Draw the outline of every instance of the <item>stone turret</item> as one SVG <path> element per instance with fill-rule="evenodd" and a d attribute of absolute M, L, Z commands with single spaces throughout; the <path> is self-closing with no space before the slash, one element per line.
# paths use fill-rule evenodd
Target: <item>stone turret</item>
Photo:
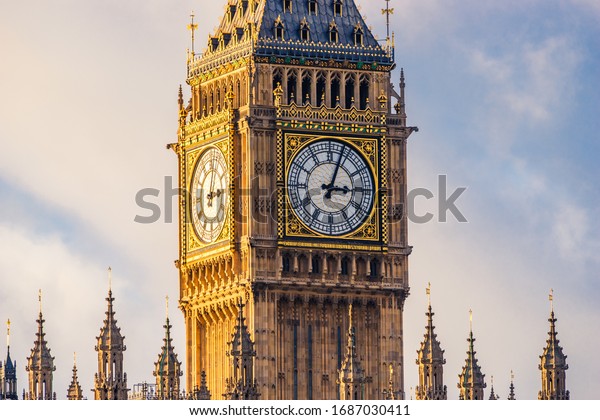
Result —
<path fill-rule="evenodd" d="M 72 373 L 72 380 L 67 393 L 67 400 L 82 400 L 83 398 L 82 388 L 81 387 L 78 380 L 76 361 L 76 356 L 74 353 L 74 361 Z"/>
<path fill-rule="evenodd" d="M 434 331 L 433 319 L 433 315 L 430 298 L 430 285 L 427 289 L 428 300 L 427 323 L 424 339 L 418 352 L 418 357 L 416 362 L 419 367 L 419 384 L 416 388 L 415 396 L 417 400 L 447 400 L 447 388 L 444 384 L 443 379 L 443 366 L 446 362 L 444 357 L 444 353 Z"/>
<path fill-rule="evenodd" d="M 12 361 L 10 353 L 10 319 L 7 322 L 7 355 L 3 365 L 0 360 L 0 400 L 18 400 L 17 387 L 17 378 L 16 373 L 17 363 Z"/>
<path fill-rule="evenodd" d="M 245 306 L 241 301 L 238 304 L 238 322 L 235 327 L 231 342 L 229 344 L 231 350 L 227 353 L 232 363 L 233 371 L 233 376 L 226 381 L 226 392 L 223 396 L 229 400 L 256 400 L 260 396 L 254 376 L 254 362 L 256 355 L 253 342 L 250 336 L 243 311 Z"/>
<path fill-rule="evenodd" d="M 339 396 L 341 400 L 360 400 L 365 399 L 365 385 L 368 381 L 360 362 L 356 349 L 356 342 L 355 329 L 353 324 L 352 311 L 352 303 L 349 306 L 349 320 L 348 339 L 347 343 L 346 354 L 338 373 Z"/>
<path fill-rule="evenodd" d="M 167 298 L 167 311 L 166 322 L 164 326 L 165 330 L 165 336 L 163 340 L 163 345 L 157 361 L 155 364 L 155 368 L 153 373 L 156 379 L 156 395 L 159 400 L 175 400 L 180 398 L 180 378 L 183 374 L 179 360 L 172 343 L 171 332 L 171 327 L 168 314 L 168 296 Z"/>
<path fill-rule="evenodd" d="M 31 356 L 27 358 L 27 363 L 26 370 L 28 373 L 29 391 L 23 395 L 25 400 L 56 400 L 56 394 L 53 390 L 53 373 L 56 369 L 54 362 L 54 357 L 51 356 L 50 349 L 47 344 L 43 327 L 45 322 L 42 312 L 42 295 L 40 289 L 39 296 L 39 303 L 40 309 L 37 321 L 38 329 L 34 346 L 31 351 Z"/>
<path fill-rule="evenodd" d="M 98 370 L 95 376 L 94 398 L 97 400 L 127 400 L 128 396 L 127 379 L 127 375 L 124 371 L 123 360 L 123 354 L 126 349 L 124 342 L 125 337 L 123 336 L 115 318 L 115 313 L 113 307 L 114 298 L 113 298 L 111 285 L 109 285 L 109 291 L 106 300 L 108 304 L 108 309 L 106 312 L 106 317 L 100 331 L 100 335 L 96 337 L 97 343 L 95 349 L 98 353 Z M 109 267 L 109 283 L 111 276 L 111 270 Z"/>
<path fill-rule="evenodd" d="M 484 400 L 484 390 L 487 385 L 485 382 L 485 376 L 481 371 L 477 358 L 475 357 L 476 353 L 474 349 L 474 345 L 475 339 L 473 335 L 472 322 L 472 310 L 471 313 L 471 324 L 469 337 L 467 340 L 469 344 L 467 353 L 467 357 L 462 372 L 459 376 L 459 380 L 458 387 L 460 390 L 459 400 Z"/>
<path fill-rule="evenodd" d="M 566 371 L 569 367 L 566 362 L 567 356 L 563 354 L 563 349 L 559 344 L 559 340 L 557 339 L 556 324 L 557 320 L 554 313 L 553 300 L 553 291 L 550 295 L 551 309 L 549 320 L 550 324 L 550 329 L 546 343 L 546 346 L 540 358 L 539 368 L 541 372 L 542 388 L 538 395 L 538 399 L 543 400 L 570 400 L 570 393 L 566 387 Z"/>

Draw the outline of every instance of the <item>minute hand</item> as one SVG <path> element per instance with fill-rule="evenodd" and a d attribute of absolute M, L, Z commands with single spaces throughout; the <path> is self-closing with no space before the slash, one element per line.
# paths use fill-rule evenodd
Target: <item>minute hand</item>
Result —
<path fill-rule="evenodd" d="M 327 198 L 331 198 L 331 188 L 334 186 L 337 175 L 344 154 L 345 148 L 345 144 L 344 146 L 343 144 L 341 152 L 340 150 L 340 155 L 333 174 L 332 179 L 329 185 L 327 185 L 323 184 L 322 189 L 327 190 L 328 190 L 325 196 Z"/>

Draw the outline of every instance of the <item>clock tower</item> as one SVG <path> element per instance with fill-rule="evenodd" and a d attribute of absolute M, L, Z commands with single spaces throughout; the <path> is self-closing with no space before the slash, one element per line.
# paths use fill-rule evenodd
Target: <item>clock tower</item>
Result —
<path fill-rule="evenodd" d="M 187 64 L 188 103 L 180 89 L 178 142 L 170 146 L 178 155 L 181 194 L 179 205 L 180 230 L 179 243 L 180 304 L 186 323 L 186 388 L 191 391 L 205 383 L 214 399 L 229 398 L 233 395 L 267 399 L 328 399 L 351 398 L 382 399 L 391 382 L 398 388 L 392 391 L 403 396 L 403 304 L 409 292 L 407 222 L 403 216 L 406 196 L 406 143 L 414 129 L 406 125 L 403 71 L 398 91 L 390 83 L 395 64 L 392 40 L 380 45 L 366 25 L 353 0 L 228 0 L 222 21 L 202 54 L 195 54 L 193 42 Z M 346 378 L 348 343 L 352 343 L 352 358 L 360 367 L 360 392 L 344 392 L 356 378 Z M 241 340 L 251 349 L 239 364 Z M 230 392 L 231 383 L 239 383 L 245 392 Z"/>

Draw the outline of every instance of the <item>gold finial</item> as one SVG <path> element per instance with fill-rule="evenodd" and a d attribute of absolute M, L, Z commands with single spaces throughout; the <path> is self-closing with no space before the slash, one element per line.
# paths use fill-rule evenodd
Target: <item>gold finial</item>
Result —
<path fill-rule="evenodd" d="M 470 330 L 472 333 L 473 327 L 473 312 L 471 308 L 469 312 L 470 318 Z"/>
<path fill-rule="evenodd" d="M 74 366 L 76 366 L 76 352 L 73 353 Z"/>
<path fill-rule="evenodd" d="M 432 283 L 428 282 L 428 287 L 426 288 L 426 292 L 428 299 L 428 305 L 431 306 L 431 284 Z"/>
<path fill-rule="evenodd" d="M 38 293 L 39 307 L 39 312 L 42 313 L 42 289 L 39 289 Z"/>
<path fill-rule="evenodd" d="M 511 382 L 514 381 L 514 377 L 515 377 L 513 370 L 511 370 Z"/>
<path fill-rule="evenodd" d="M 166 299 L 166 317 L 168 320 L 169 316 L 169 297 L 167 294 Z"/>
<path fill-rule="evenodd" d="M 112 291 L 112 268 L 110 267 L 108 267 L 108 273 L 109 287 L 109 291 Z"/>
<path fill-rule="evenodd" d="M 191 17 L 191 23 L 187 25 L 188 30 L 192 31 L 191 32 L 191 52 L 192 58 L 195 54 L 195 45 L 194 47 L 195 41 L 195 31 L 197 30 L 198 26 L 198 25 L 194 23 L 195 14 L 192 10 L 190 17 Z"/>
<path fill-rule="evenodd" d="M 10 319 L 8 319 L 7 322 L 7 345 L 9 348 L 10 344 Z"/>
<path fill-rule="evenodd" d="M 551 306 L 551 312 L 555 311 L 554 310 L 553 305 L 553 296 L 554 292 L 553 289 L 550 289 L 549 299 Z"/>
<path fill-rule="evenodd" d="M 394 8 L 390 8 L 389 5 L 390 0 L 385 0 L 386 2 L 386 8 L 382 10 L 382 15 L 386 15 L 387 35 L 387 40 L 389 44 L 390 38 L 390 15 L 394 14 Z"/>

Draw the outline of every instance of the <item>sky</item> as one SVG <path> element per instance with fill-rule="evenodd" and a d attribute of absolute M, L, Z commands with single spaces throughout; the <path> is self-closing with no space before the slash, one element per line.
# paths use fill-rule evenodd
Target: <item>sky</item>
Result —
<path fill-rule="evenodd" d="M 535 399 L 540 388 L 539 357 L 547 339 L 550 289 L 554 289 L 558 335 L 568 359 L 567 385 L 573 399 L 600 399 L 600 333 L 599 287 L 600 257 L 599 187 L 600 125 L 600 2 L 593 0 L 476 0 L 391 0 L 398 69 L 392 74 L 397 86 L 400 66 L 406 70 L 408 123 L 421 129 L 408 140 L 409 189 L 428 188 L 438 197 L 438 176 L 447 175 L 448 195 L 458 187 L 468 188 L 456 203 L 468 222 L 460 223 L 451 215 L 442 223 L 436 200 L 417 199 L 416 213 L 432 212 L 436 217 L 429 224 L 410 224 L 410 294 L 405 307 L 405 378 L 407 397 L 417 382 L 416 352 L 425 330 L 426 284 L 431 283 L 436 330 L 447 360 L 444 370 L 449 400 L 458 398 L 456 383 L 466 355 L 471 308 L 477 355 L 487 382 L 504 400 L 513 370 L 518 399 Z M 164 203 L 166 187 L 177 170 L 176 156 L 164 146 L 177 140 L 177 89 L 185 80 L 189 13 L 196 10 L 199 46 L 218 24 L 226 1 L 93 0 L 15 1 L 0 0 L 0 320 L 11 319 L 11 357 L 17 361 L 19 389 L 27 387 L 25 365 L 35 338 L 39 288 L 43 290 L 46 337 L 57 365 L 53 383 L 59 399 L 65 398 L 76 351 L 80 383 L 90 399 L 96 367 L 95 340 L 106 314 L 107 268 L 112 267 L 116 317 L 126 339 L 125 367 L 130 387 L 144 381 L 153 382 L 152 371 L 162 344 L 166 294 L 170 296 L 174 344 L 183 361 L 185 341 L 182 316 L 173 302 L 178 298 L 178 274 L 173 262 L 178 258 L 177 224 L 169 221 L 165 210 L 176 205 L 175 201 Z M 159 188 L 163 218 L 154 224 L 136 224 L 135 193 L 144 188 Z M 356 1 L 379 38 L 385 37 L 383 1 Z M 5 359 L 5 341 L 0 338 L 0 359 Z"/>

